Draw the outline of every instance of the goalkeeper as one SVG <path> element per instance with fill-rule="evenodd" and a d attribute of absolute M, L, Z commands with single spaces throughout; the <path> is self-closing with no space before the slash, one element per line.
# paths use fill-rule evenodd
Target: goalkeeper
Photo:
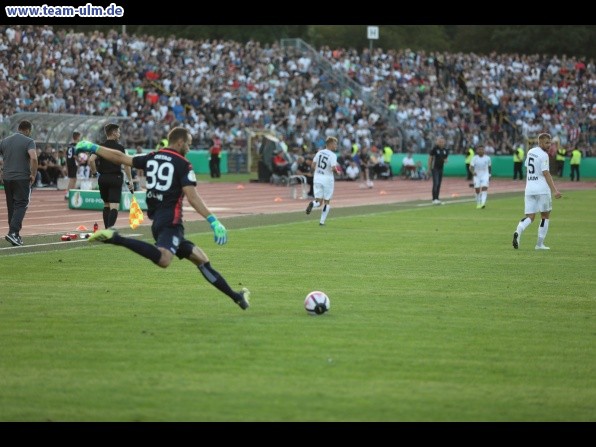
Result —
<path fill-rule="evenodd" d="M 162 268 L 168 268 L 175 254 L 179 259 L 187 259 L 197 266 L 202 275 L 215 287 L 227 295 L 244 310 L 249 307 L 250 291 L 244 287 L 240 292 L 232 290 L 225 279 L 212 267 L 206 254 L 198 247 L 184 237 L 184 228 L 182 222 L 182 203 L 185 195 L 193 208 L 208 221 L 214 233 L 214 241 L 221 246 L 227 242 L 227 230 L 209 210 L 196 190 L 196 177 L 191 164 L 185 157 L 189 150 L 192 139 L 187 129 L 177 126 L 168 133 L 169 146 L 157 151 L 132 157 L 118 151 L 87 141 L 80 141 L 76 146 L 76 153 L 89 152 L 114 163 L 141 169 L 146 175 L 148 217 L 152 220 L 152 233 L 156 245 L 123 236 L 113 229 L 101 230 L 91 235 L 89 240 L 123 246 L 148 259 Z"/>

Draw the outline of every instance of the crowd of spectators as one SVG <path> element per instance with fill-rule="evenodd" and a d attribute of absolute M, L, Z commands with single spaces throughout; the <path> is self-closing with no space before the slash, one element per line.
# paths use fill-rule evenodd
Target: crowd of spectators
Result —
<path fill-rule="evenodd" d="M 290 148 L 299 147 L 305 154 L 317 150 L 328 136 L 338 137 L 340 151 L 351 151 L 353 147 L 392 147 L 396 151 L 428 152 L 437 135 L 444 135 L 451 153 L 461 153 L 478 143 L 494 148 L 494 154 L 510 154 L 515 146 L 545 130 L 564 146 L 577 146 L 589 157 L 596 142 L 596 69 L 594 61 L 579 57 L 505 54 L 476 55 L 400 50 L 319 48 L 318 55 L 362 87 L 365 94 L 383 102 L 405 133 L 394 132 L 390 122 L 368 106 L 365 98 L 359 97 L 319 67 L 316 59 L 276 44 L 191 39 L 129 35 L 117 31 L 80 33 L 44 26 L 1 25 L 0 34 L 0 121 L 18 112 L 45 112 L 126 117 L 128 121 L 122 132 L 125 146 L 154 148 L 174 125 L 187 127 L 193 136 L 193 148 L 208 148 L 213 138 L 221 139 L 224 149 L 242 152 L 248 138 L 247 129 L 265 129 L 277 133 Z"/>

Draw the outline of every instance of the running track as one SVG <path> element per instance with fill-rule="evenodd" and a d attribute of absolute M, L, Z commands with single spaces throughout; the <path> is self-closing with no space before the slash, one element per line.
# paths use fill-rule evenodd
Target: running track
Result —
<path fill-rule="evenodd" d="M 208 206 L 224 222 L 226 217 L 249 215 L 294 212 L 305 210 L 307 199 L 292 199 L 290 187 L 256 183 L 217 183 L 199 182 L 198 191 Z M 98 222 L 102 229 L 101 211 L 83 210 L 70 210 L 64 196 L 64 191 L 55 190 L 35 189 L 21 231 L 21 236 L 57 234 L 75 231 L 78 226 L 83 225 L 92 231 L 94 222 Z M 430 205 L 432 182 L 397 179 L 376 181 L 372 189 L 363 188 L 361 183 L 347 182 L 336 182 L 334 196 L 332 202 L 332 207 L 345 207 L 419 201 Z M 472 201 L 475 192 L 464 178 L 444 178 L 441 190 L 441 199 L 446 202 L 467 200 Z M 489 204 L 491 194 L 504 193 L 523 193 L 525 182 L 506 179 L 492 179 L 489 190 Z M 596 182 L 564 182 L 555 180 L 559 189 L 564 194 L 566 190 L 591 189 L 596 186 Z M 8 231 L 7 214 L 5 200 L 0 198 L 0 235 L 5 235 Z M 185 201 L 184 212 L 184 221 L 194 221 L 203 219 Z M 128 212 L 120 212 L 117 227 L 127 225 Z M 151 225 L 145 214 L 145 225 Z"/>

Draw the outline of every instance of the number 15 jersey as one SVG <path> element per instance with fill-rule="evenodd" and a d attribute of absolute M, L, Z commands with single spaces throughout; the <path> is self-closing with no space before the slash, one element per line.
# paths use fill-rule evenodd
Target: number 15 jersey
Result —
<path fill-rule="evenodd" d="M 313 183 L 333 183 L 334 179 L 334 173 L 333 168 L 337 163 L 337 157 L 335 153 L 325 148 L 316 153 L 313 159 L 313 163 L 315 163 L 316 167 L 313 178 Z"/>

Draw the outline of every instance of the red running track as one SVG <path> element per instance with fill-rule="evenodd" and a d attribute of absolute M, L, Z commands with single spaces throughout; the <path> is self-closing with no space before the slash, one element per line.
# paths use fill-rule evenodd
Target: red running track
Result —
<path fill-rule="evenodd" d="M 234 216 L 294 212 L 304 211 L 307 203 L 306 199 L 292 199 L 290 187 L 256 183 L 218 183 L 200 182 L 198 186 L 199 193 L 213 212 L 221 219 Z M 64 196 L 64 191 L 57 190 L 35 189 L 32 194 L 32 198 L 20 234 L 24 236 L 63 233 L 75 231 L 81 224 L 91 231 L 96 221 L 103 228 L 101 211 L 89 210 L 70 210 Z M 366 188 L 361 182 L 336 182 L 332 206 L 337 207 L 345 207 L 417 201 L 423 201 L 430 204 L 432 181 L 395 180 L 375 181 L 373 189 Z M 447 202 L 452 201 L 471 200 L 474 195 L 474 190 L 468 186 L 468 181 L 461 178 L 444 178 L 441 190 L 441 199 Z M 523 193 L 525 182 L 506 179 L 492 179 L 488 194 L 511 192 Z M 590 189 L 596 186 L 595 182 L 562 182 L 555 179 L 558 187 L 563 193 L 567 190 Z M 7 212 L 5 200 L 0 198 L 0 235 L 5 235 L 8 231 Z M 185 200 L 184 215 L 185 221 L 193 221 L 202 219 Z M 128 213 L 121 212 L 116 227 L 128 226 Z M 144 225 L 150 225 L 150 221 L 145 217 Z"/>

